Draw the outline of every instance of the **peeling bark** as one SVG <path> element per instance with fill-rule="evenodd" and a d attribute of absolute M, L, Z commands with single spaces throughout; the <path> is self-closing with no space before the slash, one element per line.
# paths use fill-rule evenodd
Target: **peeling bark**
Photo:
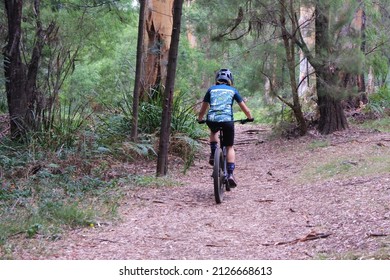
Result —
<path fill-rule="evenodd" d="M 165 86 L 164 95 L 162 118 L 161 123 L 160 135 L 159 150 L 157 164 L 157 176 L 166 176 L 168 169 L 168 156 L 170 133 L 171 120 L 172 116 L 173 97 L 175 81 L 177 62 L 179 44 L 181 24 L 181 20 L 183 0 L 174 0 L 174 14 L 173 18 L 172 39 L 170 46 L 169 55 L 168 73 Z"/>
<path fill-rule="evenodd" d="M 173 25 L 172 14 L 173 0 L 143 0 L 146 1 L 145 16 L 145 20 L 144 41 L 143 46 L 146 47 L 144 64 L 145 68 L 142 77 L 143 84 L 140 97 L 141 99 L 146 100 L 153 96 L 153 89 L 159 89 L 161 85 L 164 85 L 166 80 L 168 60 L 169 48 L 171 41 L 172 23 Z"/>

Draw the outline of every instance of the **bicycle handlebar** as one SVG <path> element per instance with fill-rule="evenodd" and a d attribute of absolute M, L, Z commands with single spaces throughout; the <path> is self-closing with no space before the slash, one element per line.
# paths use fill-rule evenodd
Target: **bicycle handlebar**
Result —
<path fill-rule="evenodd" d="M 248 122 L 253 122 L 254 120 L 254 118 L 249 119 L 247 118 L 248 119 L 235 120 L 232 122 L 241 122 L 239 123 L 244 124 Z M 202 120 L 197 122 L 200 124 L 205 124 L 206 122 L 206 120 Z"/>
<path fill-rule="evenodd" d="M 254 120 L 254 118 L 249 119 L 247 118 L 248 119 L 243 119 L 235 121 L 236 122 L 241 122 L 239 123 L 244 124 L 248 122 L 253 122 Z"/>

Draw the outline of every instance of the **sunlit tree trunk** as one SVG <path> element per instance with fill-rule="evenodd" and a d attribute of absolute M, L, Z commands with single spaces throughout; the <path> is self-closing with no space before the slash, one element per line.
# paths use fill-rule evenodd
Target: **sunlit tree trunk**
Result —
<path fill-rule="evenodd" d="M 169 47 L 171 42 L 172 20 L 172 14 L 173 0 L 140 0 L 142 1 L 146 1 L 145 12 L 145 25 L 143 43 L 144 48 L 146 49 L 144 63 L 145 68 L 142 77 L 142 86 L 140 94 L 140 99 L 147 100 L 155 93 L 153 90 L 158 90 L 160 86 L 165 84 L 167 73 Z"/>
<path fill-rule="evenodd" d="M 368 95 L 374 93 L 375 89 L 375 80 L 374 71 L 372 66 L 370 66 L 369 69 L 367 77 L 367 86 L 366 91 Z"/>
<path fill-rule="evenodd" d="M 157 176 L 163 176 L 167 174 L 168 168 L 168 156 L 170 133 L 173 100 L 175 80 L 177 63 L 179 43 L 183 0 L 174 0 L 174 9 L 172 35 L 172 40 L 170 45 L 168 66 L 167 77 L 165 85 L 163 104 L 162 120 L 160 132 L 159 150 L 158 154 L 157 167 Z"/>
<path fill-rule="evenodd" d="M 306 57 L 302 49 L 299 54 L 300 54 L 300 63 L 299 68 L 300 68 L 298 93 L 303 102 L 306 107 L 311 108 L 308 110 L 314 110 L 312 102 L 316 94 L 315 79 L 314 69 Z M 314 48 L 315 42 L 315 33 L 314 12 L 315 10 L 314 6 L 308 4 L 306 5 L 302 4 L 300 8 L 300 12 L 299 25 L 302 35 L 302 37 L 311 52 Z"/>
<path fill-rule="evenodd" d="M 191 48 L 195 48 L 197 47 L 197 43 L 196 36 L 194 34 L 194 27 L 189 23 L 187 23 L 187 39 Z M 188 9 L 195 0 L 186 0 L 186 7 L 187 5 Z"/>
<path fill-rule="evenodd" d="M 367 77 L 367 82 L 366 86 L 367 98 L 369 99 L 370 94 L 373 94 L 375 91 L 376 84 L 375 83 L 375 77 L 374 70 L 373 66 L 369 66 Z M 381 11 L 380 10 L 380 4 L 378 3 L 373 3 L 373 9 L 377 12 Z"/>

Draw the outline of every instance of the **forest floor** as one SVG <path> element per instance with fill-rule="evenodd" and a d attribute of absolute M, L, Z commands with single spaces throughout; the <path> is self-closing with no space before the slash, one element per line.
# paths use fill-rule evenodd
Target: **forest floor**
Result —
<path fill-rule="evenodd" d="M 255 125 L 236 125 L 236 175 L 238 187 L 227 193 L 222 204 L 215 204 L 211 176 L 211 168 L 206 161 L 209 149 L 206 145 L 192 167 L 183 175 L 182 167 L 178 162 L 170 166 L 170 176 L 180 184 L 155 188 L 137 188 L 128 191 L 119 210 L 120 222 L 102 222 L 92 227 L 75 229 L 63 234 L 60 240 L 53 241 L 37 236 L 32 239 L 20 239 L 13 252 L 13 259 L 66 259 L 89 260 L 97 259 L 172 260 L 262 259 L 275 260 L 328 259 L 390 259 L 390 134 L 377 131 L 353 127 L 346 131 L 323 136 L 311 131 L 306 137 L 288 139 L 272 138 L 269 127 Z M 140 172 L 154 174 L 155 165 L 145 162 L 133 167 Z"/>

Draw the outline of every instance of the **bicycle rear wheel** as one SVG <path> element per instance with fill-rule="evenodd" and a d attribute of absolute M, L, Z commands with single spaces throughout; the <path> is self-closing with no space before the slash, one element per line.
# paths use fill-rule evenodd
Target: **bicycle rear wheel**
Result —
<path fill-rule="evenodd" d="M 222 150 L 218 147 L 215 152 L 214 159 L 213 175 L 214 183 L 214 192 L 216 203 L 219 204 L 223 201 L 224 191 L 224 184 L 223 179 L 224 181 L 223 166 L 223 159 Z"/>

